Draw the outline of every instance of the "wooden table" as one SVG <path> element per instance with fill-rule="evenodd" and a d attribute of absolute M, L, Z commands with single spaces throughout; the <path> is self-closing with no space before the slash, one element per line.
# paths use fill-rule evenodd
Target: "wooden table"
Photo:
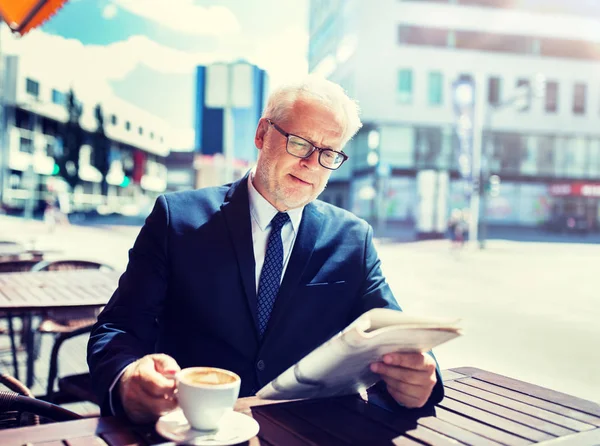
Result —
<path fill-rule="evenodd" d="M 235 410 L 250 413 L 260 424 L 259 435 L 246 444 L 253 446 L 340 445 L 516 445 L 541 444 L 549 446 L 590 446 L 600 444 L 600 405 L 561 393 L 475 368 L 456 368 L 444 372 L 446 391 L 446 398 L 432 410 L 390 412 L 372 401 L 367 402 L 355 396 L 270 404 L 255 398 L 239 399 Z M 123 420 L 112 417 L 90 419 L 0 431 L 0 444 L 7 446 L 29 444 L 43 446 L 108 445 L 113 446 L 157 444 L 172 445 L 157 434 L 152 425 L 134 426 Z"/>
<path fill-rule="evenodd" d="M 52 271 L 6 273 L 0 274 L 0 311 L 4 311 L 11 315 L 20 314 L 31 323 L 32 316 L 43 310 L 47 310 L 70 307 L 85 308 L 99 308 L 107 303 L 116 287 L 120 273 L 111 271 L 93 270 L 82 270 Z M 27 334 L 27 372 L 26 385 L 32 386 L 34 373 L 33 330 L 32 324 L 28 323 L 29 330 Z"/>

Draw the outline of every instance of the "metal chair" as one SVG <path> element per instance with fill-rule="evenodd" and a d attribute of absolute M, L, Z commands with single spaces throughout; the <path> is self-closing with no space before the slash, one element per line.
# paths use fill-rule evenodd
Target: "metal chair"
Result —
<path fill-rule="evenodd" d="M 0 312 L 0 317 L 5 317 L 8 323 L 8 334 L 10 338 L 12 358 L 13 359 L 14 375 L 18 380 L 19 376 L 17 354 L 16 337 L 16 333 L 14 327 L 14 314 L 10 312 Z M 0 261 L 0 273 L 19 272 L 23 272 L 30 271 L 40 261 L 34 260 L 12 260 L 8 261 Z M 22 323 L 26 324 L 30 322 L 29 319 L 22 319 Z M 22 332 L 26 332 L 28 330 L 24 326 Z M 0 330 L 0 334 L 4 334 L 6 330 Z"/>
<path fill-rule="evenodd" d="M 27 259 L 28 260 L 18 260 L 0 261 L 0 273 L 19 272 L 30 271 L 36 264 L 40 263 L 40 261 Z"/>
<path fill-rule="evenodd" d="M 88 373 L 67 376 L 59 379 L 58 383 L 59 393 L 55 392 L 55 383 L 58 373 L 58 356 L 60 348 L 65 341 L 74 337 L 90 332 L 96 320 L 100 309 L 66 309 L 47 311 L 37 330 L 41 334 L 50 333 L 56 335 L 51 353 L 47 389 L 45 400 L 56 403 L 63 403 L 79 401 L 90 401 L 99 404 L 91 388 L 91 380 Z M 84 269 L 99 269 L 114 270 L 110 266 L 94 262 L 79 260 L 59 260 L 57 261 L 43 261 L 35 266 L 31 271 L 50 271 Z"/>
<path fill-rule="evenodd" d="M 25 385 L 15 378 L 9 375 L 0 374 L 0 383 L 10 390 L 6 391 L 0 391 L 0 429 L 3 429 L 40 424 L 40 422 L 65 421 L 81 419 L 80 415 L 56 405 L 36 399 Z"/>

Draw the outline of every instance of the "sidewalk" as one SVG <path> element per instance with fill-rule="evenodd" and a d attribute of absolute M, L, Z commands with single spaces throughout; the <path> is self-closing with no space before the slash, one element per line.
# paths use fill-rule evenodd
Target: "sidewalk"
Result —
<path fill-rule="evenodd" d="M 486 240 L 501 240 L 527 242 L 593 244 L 600 244 L 600 233 L 580 234 L 565 234 L 549 232 L 535 227 L 529 227 L 509 225 L 489 225 L 485 234 Z M 417 234 L 412 224 L 400 222 L 391 222 L 378 229 L 374 224 L 374 232 L 375 236 L 383 241 L 391 243 L 404 243 L 417 241 Z"/>
<path fill-rule="evenodd" d="M 57 250 L 44 257 L 49 260 L 56 258 L 71 258 L 95 261 L 107 264 L 117 269 L 124 270 L 127 264 L 129 248 L 132 246 L 140 228 L 136 226 L 114 228 L 109 226 L 96 227 L 73 224 L 65 226 L 57 226 L 54 231 L 50 233 L 44 222 L 37 220 L 29 220 L 3 215 L 0 218 L 0 239 L 17 241 L 26 245 L 31 248 Z"/>

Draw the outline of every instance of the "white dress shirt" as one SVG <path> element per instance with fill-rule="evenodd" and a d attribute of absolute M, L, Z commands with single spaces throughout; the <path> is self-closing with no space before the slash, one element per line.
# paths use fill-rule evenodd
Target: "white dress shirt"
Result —
<path fill-rule="evenodd" d="M 255 263 L 255 279 L 256 291 L 258 294 L 258 288 L 260 275 L 264 261 L 269 236 L 271 232 L 270 222 L 278 212 L 255 188 L 252 182 L 255 172 L 251 172 L 248 179 L 248 185 L 252 231 L 253 244 Z M 288 222 L 282 227 L 281 234 L 283 249 L 283 265 L 281 281 L 285 273 L 290 256 L 299 228 L 302 217 L 304 207 L 288 210 L 287 212 L 290 218 L 291 224 Z"/>

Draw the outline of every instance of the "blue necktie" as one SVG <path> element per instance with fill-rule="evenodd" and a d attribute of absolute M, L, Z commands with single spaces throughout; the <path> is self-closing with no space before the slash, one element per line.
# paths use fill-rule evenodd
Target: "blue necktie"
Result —
<path fill-rule="evenodd" d="M 266 251 L 264 262 L 261 272 L 259 282 L 257 298 L 257 311 L 260 335 L 263 335 L 266 329 L 273 306 L 278 293 L 281 279 L 283 264 L 283 246 L 281 238 L 281 229 L 289 220 L 288 214 L 279 212 L 275 215 L 271 221 L 271 232 L 269 236 Z"/>

